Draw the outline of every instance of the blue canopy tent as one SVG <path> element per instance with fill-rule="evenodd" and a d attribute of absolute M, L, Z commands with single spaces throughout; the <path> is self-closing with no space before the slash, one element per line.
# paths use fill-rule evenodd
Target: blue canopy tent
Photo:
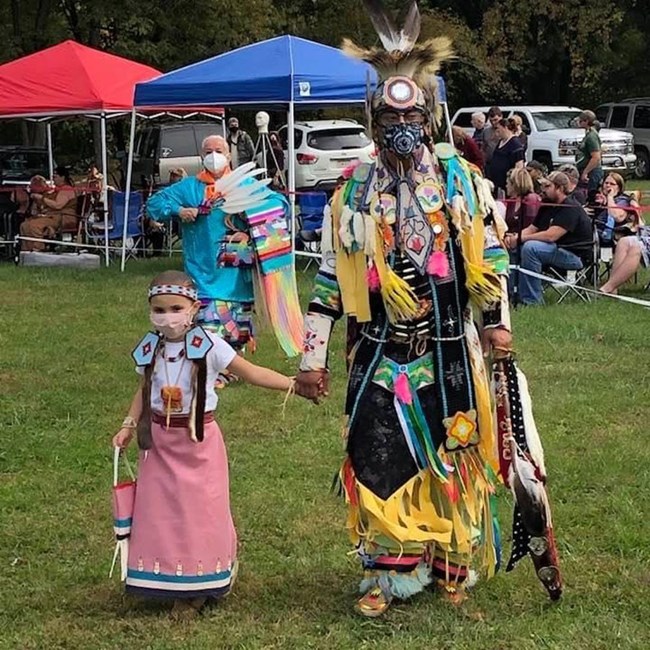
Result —
<path fill-rule="evenodd" d="M 365 103 L 369 84 L 372 89 L 377 81 L 376 73 L 370 65 L 347 56 L 339 49 L 293 36 L 285 35 L 246 46 L 208 59 L 165 74 L 149 82 L 136 84 L 132 118 L 127 180 L 127 209 L 131 178 L 136 112 L 155 109 L 197 110 L 208 107 L 223 106 L 279 105 L 287 107 L 289 132 L 294 132 L 295 108 L 311 108 Z M 295 155 L 293 138 L 288 138 L 288 183 L 293 215 L 295 198 Z M 446 92 L 443 79 L 438 78 L 439 98 L 444 105 L 447 121 Z M 124 269 L 125 249 L 121 262 Z"/>

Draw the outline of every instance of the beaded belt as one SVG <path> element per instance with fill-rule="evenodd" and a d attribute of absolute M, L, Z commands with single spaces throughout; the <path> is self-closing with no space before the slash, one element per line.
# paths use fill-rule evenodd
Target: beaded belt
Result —
<path fill-rule="evenodd" d="M 179 414 L 175 415 L 171 415 L 169 419 L 169 424 L 170 428 L 185 428 L 189 426 L 189 420 L 190 418 L 188 414 Z M 152 412 L 151 415 L 152 422 L 163 426 L 167 426 L 167 416 L 156 412 Z M 210 411 L 204 413 L 204 423 L 207 424 L 214 421 L 214 411 Z"/>

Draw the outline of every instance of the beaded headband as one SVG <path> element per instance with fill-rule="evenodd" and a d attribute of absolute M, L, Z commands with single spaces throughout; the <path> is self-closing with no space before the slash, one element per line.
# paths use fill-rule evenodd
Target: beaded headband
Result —
<path fill-rule="evenodd" d="M 157 285 L 150 288 L 148 293 L 148 297 L 150 300 L 153 296 L 160 295 L 173 295 L 182 296 L 190 299 L 196 301 L 198 298 L 197 290 L 192 287 L 172 284 L 164 284 L 160 285 Z"/>

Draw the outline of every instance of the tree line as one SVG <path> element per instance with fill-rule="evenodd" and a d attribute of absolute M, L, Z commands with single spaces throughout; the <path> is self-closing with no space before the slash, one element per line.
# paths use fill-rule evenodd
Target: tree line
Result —
<path fill-rule="evenodd" d="M 521 2 L 514 0 L 420 0 L 423 38 L 446 34 L 453 39 L 457 57 L 443 68 L 452 110 L 463 105 L 502 103 L 533 103 L 570 104 L 585 108 L 624 97 L 650 95 L 650 43 L 650 0 L 576 0 Z M 11 0 L 0 3 L 0 62 L 8 61 L 69 38 L 168 71 L 246 44 L 288 33 L 336 46 L 346 36 L 368 46 L 378 41 L 360 0 L 149 0 Z M 396 10 L 404 0 L 386 0 L 386 5 Z"/>

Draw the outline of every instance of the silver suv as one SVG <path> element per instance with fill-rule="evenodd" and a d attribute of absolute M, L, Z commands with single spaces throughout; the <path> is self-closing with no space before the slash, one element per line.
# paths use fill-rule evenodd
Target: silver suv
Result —
<path fill-rule="evenodd" d="M 650 97 L 644 98 L 632 98 L 623 100 L 619 102 L 610 102 L 599 106 L 595 111 L 597 118 L 602 125 L 611 128 L 622 129 L 633 134 L 637 162 L 635 170 L 636 177 L 642 179 L 650 178 Z"/>
<path fill-rule="evenodd" d="M 202 169 L 201 154 L 201 145 L 204 138 L 210 135 L 223 135 L 223 125 L 218 122 L 191 122 L 147 124 L 137 135 L 134 148 L 132 182 L 135 187 L 143 187 L 163 185 L 169 183 L 169 170 L 181 167 L 191 176 L 196 174 Z"/>
<path fill-rule="evenodd" d="M 294 142 L 296 157 L 296 189 L 311 189 L 328 190 L 333 188 L 343 169 L 356 160 L 368 163 L 375 159 L 375 145 L 366 132 L 364 126 L 351 119 L 340 119 L 336 120 L 317 120 L 295 123 Z M 285 150 L 285 168 L 287 159 L 287 125 L 279 128 L 279 134 Z"/>

